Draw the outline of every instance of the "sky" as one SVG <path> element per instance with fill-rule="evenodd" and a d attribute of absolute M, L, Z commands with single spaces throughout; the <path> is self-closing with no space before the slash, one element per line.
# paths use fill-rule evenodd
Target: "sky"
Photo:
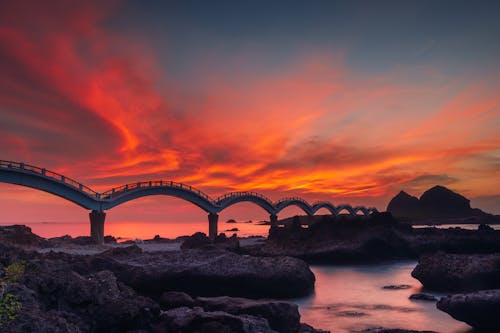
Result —
<path fill-rule="evenodd" d="M 1 159 L 26 162 L 62 173 L 100 191 L 131 182 L 161 179 L 187 183 L 214 197 L 232 191 L 259 191 L 273 200 L 298 195 L 311 202 L 318 200 L 386 208 L 389 199 L 402 190 L 418 196 L 428 188 L 440 183 L 470 198 L 473 206 L 500 215 L 500 3 L 496 1 L 81 1 L 48 1 L 5 1 L 0 3 L 0 119 Z M 46 193 L 13 185 L 0 184 L 0 222 L 57 221 L 86 221 L 86 212 L 76 205 Z M 159 196 L 132 201 L 109 212 L 107 219 L 129 221 L 191 221 L 207 219 L 203 210 L 175 198 Z M 224 216 L 248 219 L 267 217 L 259 207 L 246 203 L 230 208 Z M 288 207 L 282 215 L 293 215 L 301 211 Z"/>

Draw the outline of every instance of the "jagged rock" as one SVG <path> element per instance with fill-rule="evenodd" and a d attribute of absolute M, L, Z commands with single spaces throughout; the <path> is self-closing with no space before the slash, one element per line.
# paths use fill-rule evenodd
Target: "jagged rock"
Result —
<path fill-rule="evenodd" d="M 437 304 L 437 308 L 449 314 L 456 319 L 465 322 L 476 329 L 491 332 L 496 332 L 500 331 L 500 289 L 494 290 L 483 290 L 471 293 L 463 294 L 459 294 L 443 297 Z"/>
<path fill-rule="evenodd" d="M 45 246 L 49 243 L 45 239 L 33 233 L 30 228 L 24 225 L 13 225 L 9 226 L 0 226 L 0 242 L 11 243 L 9 244 L 18 245 L 38 247 Z"/>
<path fill-rule="evenodd" d="M 304 261 L 289 257 L 256 257 L 236 254 L 232 252 L 220 250 L 187 250 L 171 252 L 143 252 L 134 247 L 130 249 L 113 249 L 101 254 L 89 257 L 88 263 L 93 271 L 97 271 L 106 269 L 113 271 L 119 280 L 132 287 L 139 292 L 155 295 L 168 291 L 183 291 L 193 295 L 214 296 L 224 295 L 250 297 L 294 297 L 308 294 L 313 291 L 315 278 L 309 267 Z M 76 262 L 75 267 L 80 263 Z"/>
<path fill-rule="evenodd" d="M 432 301 L 438 301 L 439 299 L 439 298 L 433 295 L 424 293 L 418 293 L 410 295 L 409 299 L 415 300 Z"/>
<path fill-rule="evenodd" d="M 496 230 L 490 226 L 486 224 L 480 224 L 478 227 L 478 231 L 486 233 L 493 232 Z"/>
<path fill-rule="evenodd" d="M 234 315 L 219 311 L 211 312 L 207 312 L 199 307 L 192 308 L 182 307 L 163 312 L 161 316 L 164 322 L 164 327 L 167 332 L 174 332 L 193 333 L 197 332 L 212 333 L 253 333 L 257 332 L 266 333 L 278 333 L 271 329 L 266 319 L 258 317 L 246 315 Z"/>
<path fill-rule="evenodd" d="M 300 316 L 297 305 L 288 302 L 274 301 L 252 300 L 239 298 L 223 297 L 217 297 L 213 298 L 196 298 L 197 304 L 201 306 L 205 311 L 221 311 L 237 315 L 245 314 L 265 318 L 272 329 L 282 333 L 296 333 L 300 328 Z"/>
<path fill-rule="evenodd" d="M 412 276 L 417 279 L 427 288 L 436 290 L 451 291 L 465 291 L 496 288 L 500 288 L 500 253 L 481 255 L 468 255 L 448 254 L 441 252 L 433 254 L 421 256 L 418 264 L 412 272 Z"/>
<path fill-rule="evenodd" d="M 222 249 L 232 251 L 238 251 L 240 247 L 239 241 L 236 235 L 234 235 L 228 238 L 224 233 L 220 233 L 214 240 L 209 239 L 204 233 L 198 232 L 191 236 L 187 237 L 181 245 L 181 249 Z"/>
<path fill-rule="evenodd" d="M 387 207 L 387 211 L 398 217 L 408 217 L 419 216 L 422 214 L 419 199 L 416 197 L 410 195 L 404 191 L 400 191 L 394 198 L 392 198 Z"/>
<path fill-rule="evenodd" d="M 160 298 L 159 302 L 162 309 L 171 309 L 181 307 L 193 307 L 196 303 L 191 296 L 185 293 L 181 292 L 173 291 L 164 292 Z"/>
<path fill-rule="evenodd" d="M 80 318 L 78 325 L 82 331 L 94 331 L 121 332 L 131 328 L 143 328 L 155 317 L 159 317 L 159 306 L 151 300 L 142 296 L 138 296 L 132 289 L 117 281 L 113 273 L 109 271 L 101 271 L 91 274 L 81 275 L 73 271 L 67 263 L 59 260 L 30 260 L 26 266 L 26 272 L 23 278 L 23 282 L 27 287 L 35 292 L 38 301 L 45 311 L 69 312 Z"/>
<path fill-rule="evenodd" d="M 411 287 L 411 285 L 403 284 L 399 284 L 401 285 L 388 285 L 381 287 L 384 289 L 395 290 L 410 289 Z"/>

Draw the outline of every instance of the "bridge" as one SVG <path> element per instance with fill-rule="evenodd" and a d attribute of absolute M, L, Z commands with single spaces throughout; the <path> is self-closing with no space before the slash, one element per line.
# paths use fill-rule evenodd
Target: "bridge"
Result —
<path fill-rule="evenodd" d="M 269 213 L 271 225 L 276 225 L 278 221 L 278 213 L 290 206 L 295 206 L 303 210 L 306 215 L 313 216 L 319 209 L 326 208 L 334 217 L 344 212 L 354 216 L 359 214 L 367 216 L 378 210 L 373 207 L 368 207 L 361 206 L 353 207 L 347 204 L 336 206 L 327 201 L 316 202 L 311 205 L 303 199 L 298 197 L 283 198 L 274 202 L 260 193 L 248 191 L 236 192 L 231 192 L 214 199 L 196 188 L 182 183 L 160 180 L 131 183 L 117 187 L 101 193 L 97 192 L 77 181 L 55 172 L 35 166 L 19 162 L 0 160 L 0 182 L 24 186 L 44 191 L 70 201 L 90 211 L 89 215 L 91 230 L 90 234 L 96 243 L 102 244 L 104 239 L 104 224 L 106 215 L 105 211 L 132 200 L 151 195 L 165 195 L 180 198 L 197 206 L 208 213 L 209 237 L 213 239 L 218 234 L 218 214 L 225 209 L 240 202 L 250 202 L 257 205 Z"/>

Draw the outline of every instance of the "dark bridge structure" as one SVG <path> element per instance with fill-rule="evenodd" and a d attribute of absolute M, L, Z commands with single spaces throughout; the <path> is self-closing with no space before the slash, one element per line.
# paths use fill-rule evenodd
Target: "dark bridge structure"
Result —
<path fill-rule="evenodd" d="M 354 216 L 359 214 L 367 216 L 374 212 L 378 212 L 376 208 L 360 206 L 354 207 L 346 204 L 336 206 L 326 201 L 321 201 L 310 204 L 302 198 L 296 197 L 283 198 L 274 202 L 262 194 L 249 191 L 227 193 L 215 199 L 193 187 L 182 183 L 161 180 L 131 183 L 117 187 L 101 193 L 95 191 L 79 182 L 58 173 L 39 167 L 19 162 L 0 160 L 0 182 L 20 185 L 44 191 L 68 200 L 90 211 L 89 215 L 91 228 L 91 236 L 97 244 L 103 244 L 104 234 L 105 211 L 132 200 L 151 195 L 165 195 L 177 197 L 190 202 L 208 213 L 209 237 L 214 238 L 218 232 L 218 214 L 224 209 L 241 202 L 250 202 L 259 206 L 270 214 L 271 225 L 276 225 L 278 221 L 278 214 L 284 209 L 290 206 L 296 206 L 303 210 L 306 215 L 313 216 L 319 209 L 326 208 L 334 217 L 343 212 Z"/>

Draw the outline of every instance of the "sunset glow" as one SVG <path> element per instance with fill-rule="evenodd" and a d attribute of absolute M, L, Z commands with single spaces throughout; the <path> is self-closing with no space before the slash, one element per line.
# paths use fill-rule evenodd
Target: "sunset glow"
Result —
<path fill-rule="evenodd" d="M 293 9 L 280 16 L 280 7 L 253 1 L 240 6 L 223 2 L 196 6 L 118 1 L 109 2 L 19 1 L 0 3 L 0 135 L 2 142 L 1 159 L 25 162 L 54 170 L 101 191 L 130 182 L 163 179 L 187 183 L 215 197 L 229 191 L 259 191 L 275 200 L 287 196 L 300 196 L 312 202 L 318 200 L 373 206 L 385 211 L 388 200 L 402 189 L 416 195 L 438 183 L 471 197 L 473 206 L 500 215 L 500 69 L 499 22 L 479 5 L 470 10 L 477 10 L 474 25 L 461 26 L 462 12 L 451 11 L 440 22 L 438 4 L 424 2 L 409 12 L 398 7 L 357 10 L 348 4 L 330 8 L 318 18 L 313 9 L 303 10 L 307 3 L 292 3 Z M 0 184 L 1 223 L 39 220 L 68 221 L 87 220 L 81 208 L 59 198 L 32 189 Z M 187 221 L 206 220 L 204 211 L 175 198 L 151 197 L 127 204 L 109 213 L 109 220 Z M 225 217 L 258 218 L 266 215 L 258 207 L 233 207 Z M 386 31 L 385 20 L 401 20 L 401 31 Z M 417 33 L 412 27 L 425 17 L 430 27 Z M 344 16 L 359 24 L 346 24 Z M 482 25 L 494 27 L 484 34 Z M 232 29 L 220 29 L 231 23 Z"/>

